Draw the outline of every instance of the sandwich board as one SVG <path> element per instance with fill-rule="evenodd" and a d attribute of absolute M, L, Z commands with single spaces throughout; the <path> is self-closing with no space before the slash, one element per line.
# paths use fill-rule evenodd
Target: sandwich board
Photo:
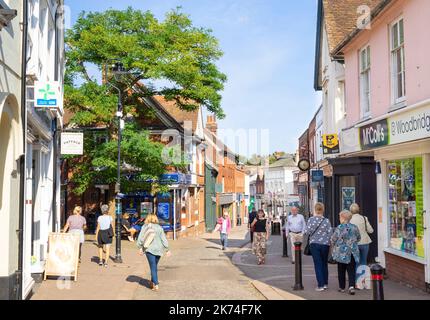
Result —
<path fill-rule="evenodd" d="M 49 276 L 63 277 L 66 278 L 73 277 L 75 282 L 77 281 L 77 277 L 79 258 L 80 235 L 75 233 L 50 233 L 49 235 L 48 254 L 45 269 L 44 281 Z"/>

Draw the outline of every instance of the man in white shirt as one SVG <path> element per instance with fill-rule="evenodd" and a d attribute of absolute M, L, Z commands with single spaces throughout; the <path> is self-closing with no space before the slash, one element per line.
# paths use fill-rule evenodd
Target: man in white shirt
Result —
<path fill-rule="evenodd" d="M 294 247 L 295 249 L 294 243 L 297 242 L 303 242 L 303 234 L 306 227 L 306 223 L 303 215 L 298 213 L 298 208 L 296 207 L 292 207 L 290 216 L 288 216 L 286 230 L 287 231 L 290 238 L 291 245 L 292 251 L 291 249 L 292 255 L 292 262 L 294 265 L 295 261 L 295 252 Z"/>

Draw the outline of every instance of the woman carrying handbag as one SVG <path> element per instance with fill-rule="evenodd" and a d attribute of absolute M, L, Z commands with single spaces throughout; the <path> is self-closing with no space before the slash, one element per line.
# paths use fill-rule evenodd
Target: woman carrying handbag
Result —
<path fill-rule="evenodd" d="M 328 219 L 324 217 L 324 205 L 321 203 L 316 203 L 314 209 L 314 215 L 309 219 L 304 233 L 308 235 L 308 242 L 307 246 L 313 259 L 317 283 L 316 291 L 323 291 L 328 289 L 328 260 L 330 248 L 330 240 L 332 233 L 331 223 Z"/>

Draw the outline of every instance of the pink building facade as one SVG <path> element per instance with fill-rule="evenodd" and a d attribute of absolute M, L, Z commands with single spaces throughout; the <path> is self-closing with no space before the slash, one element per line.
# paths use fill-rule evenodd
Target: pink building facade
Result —
<path fill-rule="evenodd" d="M 357 29 L 338 46 L 333 54 L 343 56 L 345 64 L 346 106 L 346 126 L 341 135 L 341 157 L 373 156 L 376 162 L 377 183 L 378 241 L 378 260 L 385 269 L 389 277 L 425 290 L 430 290 L 430 113 L 430 0 L 394 0 L 381 2 L 372 13 L 370 29 Z"/>

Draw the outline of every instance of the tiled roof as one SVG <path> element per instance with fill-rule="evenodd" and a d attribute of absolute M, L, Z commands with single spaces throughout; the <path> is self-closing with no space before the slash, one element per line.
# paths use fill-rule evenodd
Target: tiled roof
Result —
<path fill-rule="evenodd" d="M 361 15 L 358 9 L 361 6 L 368 6 L 372 10 L 385 0 L 323 0 L 323 5 L 325 24 L 328 36 L 329 50 L 331 54 L 333 54 L 338 45 L 357 28 L 357 22 Z"/>
<path fill-rule="evenodd" d="M 154 96 L 154 98 L 170 115 L 172 117 L 179 123 L 183 126 L 185 121 L 191 121 L 192 123 L 192 129 L 195 133 L 197 126 L 199 112 L 199 110 L 189 111 L 183 110 L 178 107 L 175 102 L 176 101 L 168 101 L 162 96 Z"/>

